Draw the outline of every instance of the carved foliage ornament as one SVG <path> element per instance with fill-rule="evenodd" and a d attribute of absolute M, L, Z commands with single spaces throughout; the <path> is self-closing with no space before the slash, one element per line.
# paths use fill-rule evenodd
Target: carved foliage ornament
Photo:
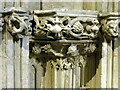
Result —
<path fill-rule="evenodd" d="M 59 44 L 57 48 L 56 45 L 52 44 L 43 44 L 45 45 L 35 43 L 35 44 L 32 49 L 32 54 L 33 52 L 35 57 L 37 54 L 37 56 L 41 62 L 45 62 L 44 63 L 48 61 L 50 61 L 52 66 L 53 67 L 59 69 L 63 69 L 68 70 L 70 68 L 75 68 L 75 66 L 85 67 L 84 66 L 86 65 L 87 61 L 86 62 L 87 58 L 86 60 L 88 54 L 94 53 L 94 52 L 96 48 L 96 44 L 91 42 L 92 43 L 82 44 L 84 45 L 74 44 L 70 44 L 70 43 L 67 45 L 60 45 L 59 47 Z"/>
<path fill-rule="evenodd" d="M 64 12 L 62 12 L 62 15 L 56 12 L 53 13 L 53 11 L 34 11 L 34 16 L 33 21 L 34 23 L 33 28 L 33 32 L 34 38 L 40 40 L 38 41 L 42 41 L 38 43 L 40 44 L 35 43 L 34 47 L 33 45 L 32 53 L 35 53 L 33 54 L 38 55 L 39 60 L 42 62 L 50 61 L 51 62 L 51 66 L 57 69 L 62 69 L 67 70 L 70 68 L 75 68 L 76 66 L 85 67 L 86 63 L 87 63 L 86 59 L 89 54 L 94 53 L 94 52 L 96 48 L 96 42 L 92 42 L 88 40 L 94 39 L 95 39 L 98 37 L 99 29 L 100 26 L 98 21 L 97 19 L 97 15 L 94 15 L 87 17 L 86 18 L 84 14 L 76 14 L 72 16 L 71 15 L 71 14 Z M 54 40 L 58 40 L 57 44 L 55 41 L 51 41 L 52 39 Z M 59 42 L 59 40 L 63 40 L 63 43 Z M 43 41 L 43 39 L 47 39 L 47 41 Z M 83 41 L 82 43 L 76 41 Z M 89 41 L 87 42 L 83 40 L 87 40 Z M 49 41 L 50 43 L 46 42 Z"/>
<path fill-rule="evenodd" d="M 87 18 L 82 16 L 80 17 L 81 16 L 77 17 L 74 17 L 74 18 L 70 16 L 62 16 L 62 17 L 58 15 L 57 17 L 57 15 L 49 16 L 45 17 L 45 16 L 34 15 L 34 20 L 35 24 L 34 29 L 34 34 L 35 36 L 40 38 L 41 39 L 86 39 L 87 38 L 91 39 L 95 39 L 98 35 L 99 30 L 99 26 L 100 26 L 98 21 L 97 18 L 93 17 L 91 17 Z"/>
<path fill-rule="evenodd" d="M 32 53 L 36 54 L 39 60 L 45 63 L 48 61 L 52 62 L 51 63 L 51 66 L 56 68 L 59 69 L 63 69 L 67 70 L 69 68 L 73 68 L 76 66 L 85 67 L 85 66 L 87 62 L 87 56 L 94 52 L 96 49 L 96 42 L 88 42 L 84 42 L 84 40 L 86 40 L 90 41 L 91 39 L 94 41 L 97 39 L 99 33 L 100 28 L 100 23 L 101 24 L 102 31 L 104 35 L 106 35 L 110 37 L 114 37 L 118 36 L 117 25 L 117 19 L 115 18 L 109 18 L 103 15 L 99 16 L 96 15 L 99 13 L 95 14 L 96 13 L 93 14 L 80 12 L 78 11 L 75 15 L 72 11 L 68 13 L 66 12 L 68 11 L 53 11 L 49 10 L 47 11 L 44 10 L 40 11 L 33 11 L 33 16 L 32 27 L 33 29 L 32 34 L 35 39 L 38 39 L 38 41 L 42 41 L 37 44 L 36 42 L 32 49 Z M 13 19 L 14 22 L 16 19 L 20 22 L 22 22 L 23 27 L 20 28 L 27 28 L 24 22 L 23 22 L 25 18 L 22 20 L 18 18 L 17 19 L 15 15 L 13 15 L 12 19 L 10 18 L 9 19 L 12 24 L 12 20 Z M 63 43 L 57 42 L 57 43 L 53 40 L 63 40 Z M 76 41 L 83 41 L 83 42 L 82 44 L 78 42 L 79 43 L 72 43 Z M 65 44 L 65 43 L 70 40 L 71 40 L 69 43 Z M 100 22 L 98 21 L 99 19 L 97 18 L 100 18 Z M 15 31 L 17 31 L 14 29 L 10 29 Z M 46 42 L 49 41 L 50 43 Z M 53 42 L 51 41 L 52 39 L 53 41 Z"/>
<path fill-rule="evenodd" d="M 118 36 L 118 21 L 119 15 L 118 13 L 100 14 L 97 18 L 98 13 L 94 13 L 90 14 L 89 12 L 86 11 L 84 12 L 82 11 L 70 11 L 70 12 L 66 10 L 49 10 L 47 11 L 44 10 L 40 11 L 34 11 L 33 14 L 34 14 L 33 19 L 34 23 L 32 23 L 33 32 L 32 36 L 33 34 L 36 38 L 45 39 L 94 39 L 97 37 L 98 37 L 99 28 L 100 24 L 99 25 L 98 19 L 100 20 L 103 34 L 106 37 L 110 39 L 114 38 Z M 32 34 L 31 33 L 31 29 L 30 24 L 32 24 L 28 21 L 28 17 L 27 12 L 24 11 L 20 9 L 11 8 L 8 10 L 4 10 L 6 11 L 2 13 L 4 18 L 4 20 L 7 26 L 8 31 L 13 35 L 15 36 L 15 35 L 19 36 Z M 88 15 L 89 14 L 91 15 Z"/>

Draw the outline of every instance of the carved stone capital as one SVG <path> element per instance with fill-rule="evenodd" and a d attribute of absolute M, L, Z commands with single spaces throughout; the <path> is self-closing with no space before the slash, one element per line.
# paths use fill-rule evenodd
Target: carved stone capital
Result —
<path fill-rule="evenodd" d="M 88 11 L 76 11 L 58 10 L 34 10 L 33 13 L 33 34 L 32 32 L 33 37 L 31 38 L 31 42 L 34 43 L 31 50 L 35 57 L 36 56 L 37 56 L 39 61 L 44 63 L 48 61 L 50 61 L 52 67 L 57 68 L 55 69 L 67 70 L 70 68 L 74 68 L 77 66 L 81 67 L 85 67 L 85 66 L 87 62 L 87 56 L 94 52 L 96 49 L 96 44 L 97 44 L 96 40 L 98 36 L 99 30 L 100 25 L 97 18 L 97 12 L 93 12 L 91 13 Z"/>
<path fill-rule="evenodd" d="M 27 15 L 27 12 L 26 12 L 19 8 L 15 9 L 17 8 L 10 8 L 9 10 L 7 9 L 2 13 L 3 15 L 4 23 L 6 27 L 6 28 L 13 36 L 17 38 L 21 38 L 25 35 L 30 35 L 31 31 L 31 27 L 30 26 L 28 18 L 29 19 L 28 13 Z"/>

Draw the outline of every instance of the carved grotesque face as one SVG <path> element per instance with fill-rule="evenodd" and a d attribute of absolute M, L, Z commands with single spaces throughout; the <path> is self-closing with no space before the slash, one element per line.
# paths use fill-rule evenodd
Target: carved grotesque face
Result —
<path fill-rule="evenodd" d="M 48 19 L 46 25 L 48 33 L 48 37 L 59 38 L 61 37 L 61 31 L 62 29 L 60 25 L 61 25 L 61 22 L 58 17 L 54 18 L 50 18 L 49 21 Z"/>
<path fill-rule="evenodd" d="M 76 56 L 78 54 L 77 45 L 73 44 L 68 48 L 68 50 L 67 54 L 69 54 L 73 56 Z"/>
<path fill-rule="evenodd" d="M 87 23 L 86 28 L 86 32 L 89 36 L 93 37 L 97 37 L 96 36 L 99 30 L 99 24 L 98 20 L 94 18 L 91 18 L 87 20 L 86 23 Z"/>
<path fill-rule="evenodd" d="M 25 18 L 21 18 L 17 15 L 14 14 L 10 17 L 9 24 L 12 29 L 11 33 L 12 32 L 14 34 L 18 33 L 16 34 L 21 33 L 25 33 L 25 30 L 29 29 L 28 28 L 27 24 L 25 23 L 25 19 L 27 19 L 27 17 Z M 11 25 L 12 25 L 12 26 L 11 27 Z"/>
<path fill-rule="evenodd" d="M 117 28 L 118 24 L 117 20 L 110 20 L 106 22 L 104 21 L 102 28 L 102 31 L 106 33 L 108 36 L 113 37 L 113 38 L 118 36 L 118 29 Z"/>

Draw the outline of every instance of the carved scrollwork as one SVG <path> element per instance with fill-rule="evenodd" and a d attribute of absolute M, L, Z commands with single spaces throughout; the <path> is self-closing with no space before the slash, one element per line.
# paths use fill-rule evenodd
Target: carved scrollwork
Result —
<path fill-rule="evenodd" d="M 108 16 L 98 16 L 98 12 L 97 14 L 91 11 L 70 11 L 64 10 L 66 11 L 54 10 L 36 10 L 38 11 L 33 11 L 33 17 L 34 15 L 33 24 L 33 36 L 31 39 L 31 43 L 35 43 L 32 49 L 33 49 L 32 55 L 38 60 L 43 64 L 44 68 L 46 68 L 47 63 L 51 69 L 56 70 L 62 71 L 65 70 L 72 70 L 73 76 L 76 70 L 76 69 L 80 69 L 80 83 L 83 88 L 85 85 L 85 71 L 88 64 L 89 67 L 89 63 L 88 60 L 91 60 L 96 53 L 98 44 L 99 40 L 100 41 L 99 45 L 100 45 L 99 49 L 102 49 L 101 46 L 103 42 L 101 42 L 109 37 L 114 38 L 118 36 L 117 21 L 117 17 L 116 19 L 113 14 L 110 19 L 108 14 Z M 104 35 L 106 37 L 103 39 Z"/>
<path fill-rule="evenodd" d="M 71 35 L 77 38 L 84 38 L 82 39 L 86 38 L 93 39 L 97 37 L 98 35 L 99 27 L 99 23 L 97 19 L 96 18 L 92 18 L 84 19 L 83 20 L 80 18 L 76 18 L 71 21 L 72 23 L 71 27 L 72 25 L 73 27 L 73 33 L 71 29 L 70 33 Z"/>
<path fill-rule="evenodd" d="M 55 56 L 56 57 L 63 57 L 65 55 L 61 54 L 63 53 L 57 52 L 52 48 L 50 44 L 46 44 L 42 46 L 41 46 L 37 44 L 35 44 L 32 50 L 34 52 L 32 53 L 39 54 L 43 53 L 47 54 L 51 54 Z"/>
<path fill-rule="evenodd" d="M 87 19 L 86 22 L 87 23 L 86 28 L 86 33 L 87 33 L 89 37 L 93 38 L 97 37 L 99 30 L 99 23 L 97 19 L 95 18 L 89 18 L 91 19 Z"/>
<path fill-rule="evenodd" d="M 74 17 L 74 18 L 70 16 L 61 16 L 63 17 L 57 16 L 53 16 L 47 17 L 36 15 L 34 15 L 34 20 L 35 24 L 34 29 L 34 35 L 35 37 L 39 37 L 41 39 L 64 39 L 68 40 L 73 39 L 95 39 L 98 35 L 99 30 L 99 26 L 100 26 L 98 21 L 97 18 L 92 18 L 78 17 Z"/>
<path fill-rule="evenodd" d="M 50 61 L 52 67 L 57 68 L 55 69 L 67 70 L 70 68 L 75 68 L 76 66 L 85 67 L 85 66 L 87 62 L 87 56 L 94 52 L 96 49 L 96 42 L 94 42 L 97 37 L 98 37 L 99 29 L 100 25 L 96 15 L 94 15 L 87 17 L 85 16 L 84 18 L 84 14 L 73 16 L 70 14 L 63 11 L 64 12 L 50 11 L 46 11 L 42 10 L 44 11 L 35 11 L 33 13 L 34 16 L 33 35 L 35 41 L 36 39 L 41 42 L 33 47 L 33 53 L 34 53 L 38 54 L 39 58 L 44 61 Z M 89 42 L 87 42 L 83 40 L 87 40 Z M 62 15 L 60 14 L 58 13 L 62 13 Z M 42 58 L 43 56 L 43 60 Z M 44 12 L 44 15 L 43 13 Z"/>

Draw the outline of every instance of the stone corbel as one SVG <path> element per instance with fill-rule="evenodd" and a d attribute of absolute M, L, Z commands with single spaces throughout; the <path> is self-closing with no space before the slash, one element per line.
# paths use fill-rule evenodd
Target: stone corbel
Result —
<path fill-rule="evenodd" d="M 118 13 L 102 13 L 104 14 L 99 14 L 99 18 L 101 22 L 102 32 L 107 41 L 113 40 L 113 39 L 118 37 L 119 24 L 119 20 L 120 16 Z"/>
<path fill-rule="evenodd" d="M 31 33 L 31 28 L 29 22 L 29 18 L 28 13 L 20 8 L 16 8 L 12 7 L 14 8 L 6 9 L 5 10 L 2 14 L 4 21 L 4 23 L 8 32 L 10 32 L 10 34 L 16 38 L 23 38 L 24 35 L 30 35 Z"/>

